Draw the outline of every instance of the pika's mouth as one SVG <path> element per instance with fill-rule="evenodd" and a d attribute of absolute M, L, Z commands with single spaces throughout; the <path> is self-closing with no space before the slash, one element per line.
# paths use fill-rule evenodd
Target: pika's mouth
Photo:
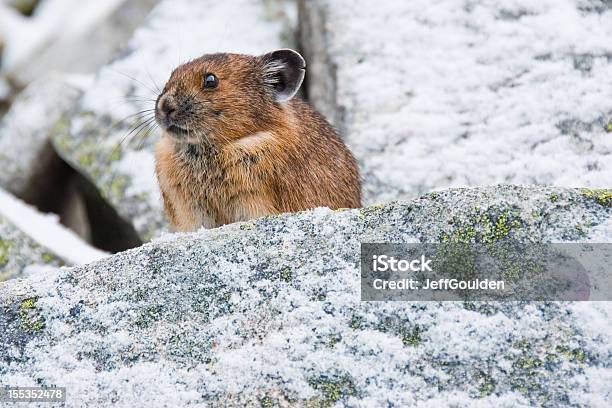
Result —
<path fill-rule="evenodd" d="M 186 129 L 183 128 L 176 125 L 171 125 L 166 128 L 166 131 L 173 134 L 177 136 L 182 136 L 186 137 L 188 136 L 190 132 Z"/>

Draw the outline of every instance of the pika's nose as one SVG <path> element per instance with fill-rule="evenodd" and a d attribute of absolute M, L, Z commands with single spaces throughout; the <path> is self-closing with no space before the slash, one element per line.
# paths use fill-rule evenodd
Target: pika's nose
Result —
<path fill-rule="evenodd" d="M 164 118 L 176 119 L 175 118 L 177 110 L 177 104 L 174 98 L 170 95 L 165 94 L 161 97 L 158 103 L 158 109 L 162 115 L 160 115 Z"/>

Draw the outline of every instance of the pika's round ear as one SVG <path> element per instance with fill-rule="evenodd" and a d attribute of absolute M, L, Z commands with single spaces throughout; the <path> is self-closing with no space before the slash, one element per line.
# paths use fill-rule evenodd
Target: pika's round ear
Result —
<path fill-rule="evenodd" d="M 279 49 L 261 56 L 264 66 L 264 78 L 265 84 L 271 88 L 276 102 L 284 102 L 290 100 L 298 91 L 304 79 L 306 63 L 303 57 L 296 51 L 289 49 Z"/>

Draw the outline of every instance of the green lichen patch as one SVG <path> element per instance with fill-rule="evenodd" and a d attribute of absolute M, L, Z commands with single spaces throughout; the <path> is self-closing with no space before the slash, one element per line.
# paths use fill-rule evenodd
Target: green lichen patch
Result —
<path fill-rule="evenodd" d="M 542 403 L 555 398 L 554 393 L 544 385 L 550 376 L 562 369 L 571 372 L 581 370 L 581 366 L 588 362 L 588 354 L 582 347 L 571 347 L 562 342 L 556 345 L 550 338 L 523 338 L 515 341 L 511 346 L 520 353 L 513 359 L 512 368 L 509 373 L 509 379 L 511 388 L 530 398 L 534 402 Z M 560 340 L 566 336 L 571 336 L 572 332 L 562 326 L 559 326 Z"/>
<path fill-rule="evenodd" d="M 53 263 L 55 260 L 56 259 L 54 255 L 48 252 L 43 252 L 41 255 L 42 260 L 46 263 Z"/>
<path fill-rule="evenodd" d="M 343 212 L 351 210 L 350 208 L 341 207 L 341 208 L 334 209 L 333 211 L 336 212 Z"/>
<path fill-rule="evenodd" d="M 71 120 L 69 114 L 62 114 L 59 118 L 51 127 L 49 133 L 51 139 L 57 148 L 61 150 L 68 150 L 71 144 L 70 128 Z"/>
<path fill-rule="evenodd" d="M 418 346 L 422 341 L 421 333 L 422 333 L 420 326 L 416 325 L 415 327 L 409 330 L 405 328 L 401 333 L 402 343 L 407 346 Z"/>
<path fill-rule="evenodd" d="M 491 316 L 499 312 L 500 309 L 498 303 L 484 302 L 465 301 L 463 304 L 464 309 L 482 314 L 486 316 Z"/>
<path fill-rule="evenodd" d="M 371 205 L 366 207 L 360 208 L 359 211 L 361 216 L 366 216 L 375 214 L 379 211 L 385 208 L 384 204 L 374 204 L 376 205 Z"/>
<path fill-rule="evenodd" d="M 312 399 L 308 405 L 309 406 L 330 407 L 342 399 L 357 394 L 356 388 L 352 380 L 349 375 L 333 376 L 322 375 L 318 377 L 309 379 L 308 382 L 310 386 L 322 395 L 318 398 Z"/>
<path fill-rule="evenodd" d="M 20 324 L 22 329 L 27 332 L 38 332 L 45 328 L 45 321 L 44 317 L 40 315 L 40 309 L 37 307 L 38 297 L 30 297 L 21 301 L 18 308 L 18 315 L 20 319 Z"/>
<path fill-rule="evenodd" d="M 218 345 L 214 339 L 207 336 L 202 336 L 197 327 L 187 327 L 183 328 L 179 328 L 169 337 L 164 355 L 168 358 L 180 361 L 184 364 L 191 366 L 195 366 L 202 363 L 206 364 L 210 364 L 214 362 L 215 358 L 212 350 Z"/>
<path fill-rule="evenodd" d="M 395 317 L 388 317 L 380 321 L 375 325 L 372 328 L 384 333 L 388 333 L 394 336 L 398 336 L 406 347 L 407 346 L 416 347 L 422 343 L 422 335 L 424 331 L 422 327 L 400 318 L 393 316 Z M 350 325 L 362 329 L 366 326 L 363 321 L 355 319 L 355 322 L 351 322 Z"/>
<path fill-rule="evenodd" d="M 240 229 L 245 231 L 252 230 L 254 227 L 255 226 L 251 223 L 244 223 L 240 225 Z"/>
<path fill-rule="evenodd" d="M 555 351 L 569 360 L 575 362 L 584 363 L 586 359 L 586 355 L 585 351 L 581 348 L 571 348 L 567 346 L 563 345 L 559 345 L 555 347 Z"/>
<path fill-rule="evenodd" d="M 354 330 L 362 330 L 364 326 L 364 320 L 362 316 L 354 315 L 350 318 L 349 327 L 353 329 Z"/>
<path fill-rule="evenodd" d="M 514 230 L 521 228 L 523 224 L 519 210 L 513 207 L 505 208 L 495 205 L 487 208 L 475 207 L 470 210 L 465 218 L 454 217 L 451 221 L 453 228 L 450 233 L 443 233 L 440 239 L 444 242 L 467 243 L 494 243 L 511 237 Z"/>
<path fill-rule="evenodd" d="M 287 266 L 285 267 L 283 267 L 280 272 L 280 277 L 281 281 L 285 282 L 289 282 L 291 281 L 293 277 L 293 273 L 291 268 Z"/>
<path fill-rule="evenodd" d="M 522 357 L 517 360 L 515 364 L 518 367 L 525 370 L 533 370 L 542 366 L 543 364 L 542 360 L 538 358 L 532 357 L 527 357 L 529 356 L 525 357 Z"/>
<path fill-rule="evenodd" d="M 5 265 L 8 263 L 9 259 L 9 252 L 13 245 L 13 241 L 5 239 L 0 239 L 0 266 Z"/>
<path fill-rule="evenodd" d="M 139 311 L 138 316 L 134 321 L 134 325 L 139 328 L 145 328 L 150 326 L 156 322 L 160 320 L 163 314 L 163 307 L 160 305 L 154 304 L 143 308 Z"/>
<path fill-rule="evenodd" d="M 522 339 L 513 343 L 513 347 L 520 350 L 524 352 L 525 351 L 529 349 L 530 349 L 531 346 L 529 340 L 527 339 Z"/>
<path fill-rule="evenodd" d="M 21 277 L 28 266 L 33 265 L 38 265 L 61 266 L 62 262 L 58 257 L 33 240 L 8 220 L 0 216 L 0 282 L 2 282 L 16 278 Z"/>
<path fill-rule="evenodd" d="M 489 374 L 479 369 L 474 376 L 474 379 L 478 385 L 477 388 L 479 393 L 479 397 L 483 398 L 493 393 L 496 387 L 496 382 L 494 378 Z"/>
<path fill-rule="evenodd" d="M 558 201 L 559 197 L 559 195 L 555 192 L 554 192 L 549 195 L 549 197 L 550 201 L 554 203 Z"/>
<path fill-rule="evenodd" d="M 101 190 L 103 194 L 107 197 L 120 198 L 125 196 L 125 192 L 130 182 L 129 177 L 125 175 L 121 174 L 115 174 L 109 181 L 101 185 Z"/>
<path fill-rule="evenodd" d="M 122 153 L 121 146 L 119 145 L 113 149 L 107 157 L 107 160 L 110 161 L 118 161 L 121 159 L 122 155 Z"/>
<path fill-rule="evenodd" d="M 259 402 L 260 402 L 260 406 L 263 408 L 270 408 L 274 407 L 274 401 L 271 396 L 265 395 L 267 396 L 262 397 Z"/>
<path fill-rule="evenodd" d="M 339 333 L 335 333 L 328 336 L 327 345 L 327 347 L 332 348 L 334 348 L 341 340 L 342 342 L 342 335 Z"/>
<path fill-rule="evenodd" d="M 514 361 L 510 375 L 510 380 L 511 388 L 527 396 L 534 394 L 539 397 L 545 395 L 546 395 L 546 390 L 542 390 L 542 379 L 546 377 L 547 373 L 546 367 L 544 361 L 537 357 L 525 354 Z"/>
<path fill-rule="evenodd" d="M 612 189 L 581 189 L 580 192 L 585 196 L 589 198 L 593 199 L 598 203 L 603 206 L 612 207 Z"/>

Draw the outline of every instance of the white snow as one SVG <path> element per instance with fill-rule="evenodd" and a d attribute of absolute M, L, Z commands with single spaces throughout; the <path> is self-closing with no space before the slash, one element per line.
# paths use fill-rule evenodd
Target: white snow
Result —
<path fill-rule="evenodd" d="M 53 214 L 43 214 L 0 188 L 0 214 L 6 218 L 31 238 L 70 264 L 84 264 L 107 257 L 109 254 L 92 247 L 80 239 L 77 235 L 60 224 L 57 216 Z"/>
<path fill-rule="evenodd" d="M 591 229 L 589 234 L 588 241 L 594 243 L 605 243 L 612 242 L 612 217 Z"/>
<path fill-rule="evenodd" d="M 74 73 L 72 74 L 67 74 L 63 76 L 63 80 L 68 84 L 81 91 L 84 92 L 90 87 L 91 87 L 94 81 L 95 77 L 93 74 L 78 74 Z"/>
<path fill-rule="evenodd" d="M 54 266 L 37 264 L 32 264 L 25 267 L 22 274 L 21 278 L 29 278 L 37 276 L 46 276 L 46 274 L 51 274 L 55 272 L 58 268 Z"/>

